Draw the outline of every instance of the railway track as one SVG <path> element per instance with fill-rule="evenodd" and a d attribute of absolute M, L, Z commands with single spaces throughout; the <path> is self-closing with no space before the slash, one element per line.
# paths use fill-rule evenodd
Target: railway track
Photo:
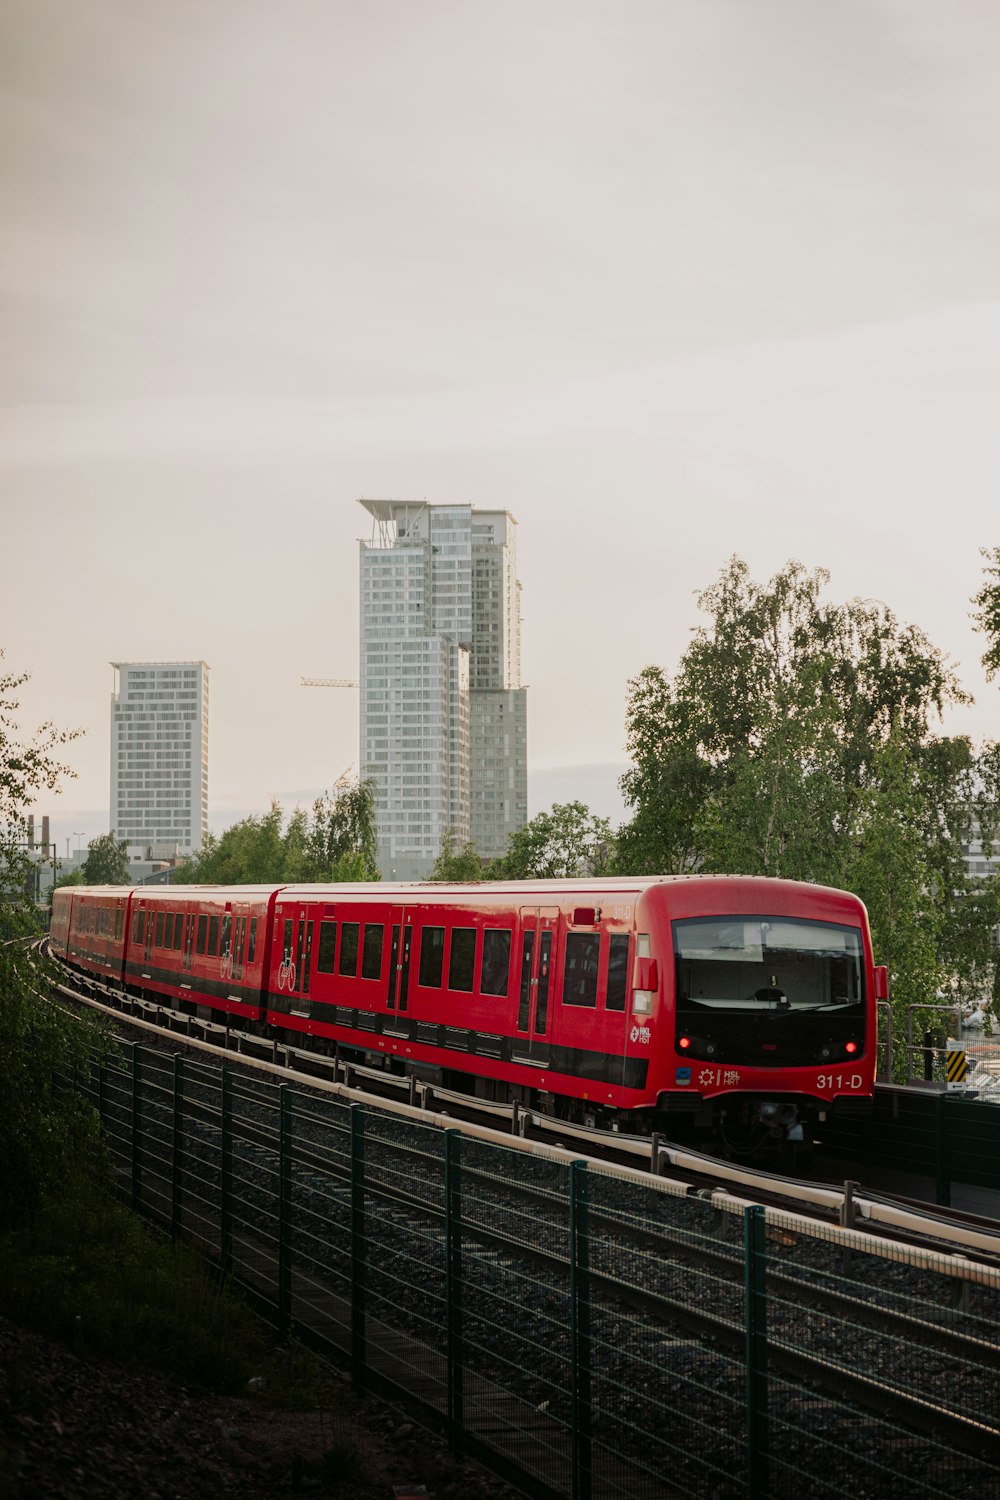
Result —
<path fill-rule="evenodd" d="M 145 1034 L 168 1034 L 179 1043 L 274 1077 L 292 1077 L 321 1089 L 344 1090 L 364 1101 L 404 1103 L 426 1115 L 495 1129 L 525 1140 L 547 1143 L 598 1160 L 682 1179 L 690 1189 L 733 1194 L 737 1198 L 777 1210 L 790 1209 L 827 1224 L 856 1229 L 911 1245 L 975 1256 L 1000 1267 L 1000 1222 L 953 1209 L 937 1212 L 929 1205 L 897 1195 L 865 1192 L 859 1183 L 819 1182 L 790 1178 L 673 1145 L 659 1136 L 632 1137 L 577 1125 L 520 1106 L 494 1103 L 371 1068 L 264 1039 L 154 1002 L 138 999 L 60 964 L 65 980 L 59 987 L 63 996 L 120 1018 Z"/>
<path fill-rule="evenodd" d="M 421 1096 L 412 1084 L 331 1060 L 328 1079 L 296 1071 L 297 1054 L 247 1038 L 138 1000 L 124 1014 L 103 986 L 88 981 L 85 999 L 126 1025 L 206 1060 L 185 1090 L 194 1109 L 193 1148 L 205 1171 L 205 1194 L 188 1193 L 189 1218 L 211 1221 L 213 1191 L 229 1196 L 250 1281 L 265 1287 L 283 1274 L 275 1262 L 271 1206 L 282 1190 L 273 1086 L 295 1076 L 304 1095 L 291 1158 L 299 1229 L 309 1249 L 309 1302 L 323 1326 L 344 1327 L 353 1235 L 349 1153 L 323 1113 L 334 1105 L 362 1103 L 378 1119 L 365 1156 L 366 1211 L 380 1262 L 379 1284 L 368 1289 L 371 1321 L 393 1325 L 431 1363 L 443 1357 L 441 1284 L 448 1252 L 448 1214 L 438 1160 L 423 1145 L 427 1124 L 459 1128 L 463 1142 L 463 1272 L 473 1295 L 465 1329 L 475 1352 L 469 1368 L 516 1399 L 541 1427 L 566 1422 L 563 1371 L 568 1351 L 565 1178 L 571 1160 L 585 1153 L 593 1174 L 587 1218 L 591 1334 L 601 1354 L 595 1429 L 601 1440 L 640 1459 L 643 1408 L 663 1387 L 674 1433 L 712 1431 L 724 1456 L 745 1377 L 744 1212 L 750 1204 L 764 1205 L 768 1249 L 768 1359 L 771 1418 L 786 1435 L 790 1456 L 804 1406 L 834 1434 L 851 1432 L 854 1451 L 897 1455 L 878 1495 L 957 1494 L 982 1485 L 982 1466 L 995 1478 L 1000 1432 L 1000 1226 L 966 1216 L 931 1214 L 844 1188 L 792 1182 L 651 1142 L 612 1138 L 439 1091 Z M 225 1061 L 240 1104 L 238 1140 L 224 1140 L 210 1060 Z M 169 1140 L 172 1104 L 166 1086 L 149 1110 L 150 1139 Z M 506 1146 L 518 1168 L 504 1175 L 491 1165 L 497 1146 Z M 844 1474 L 815 1494 L 860 1494 Z M 62 998 L 81 997 L 73 979 Z M 546 1129 L 556 1144 L 536 1139 Z"/>

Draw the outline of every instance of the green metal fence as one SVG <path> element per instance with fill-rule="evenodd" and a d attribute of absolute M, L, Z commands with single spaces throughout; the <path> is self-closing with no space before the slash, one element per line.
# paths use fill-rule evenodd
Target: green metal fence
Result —
<path fill-rule="evenodd" d="M 401 1398 L 446 1430 L 455 1449 L 480 1457 L 536 1494 L 561 1500 L 722 1500 L 806 1497 L 1000 1495 L 994 1447 L 1000 1424 L 1000 1275 L 948 1278 L 934 1259 L 887 1257 L 859 1234 L 844 1241 L 793 1218 L 691 1196 L 681 1186 L 574 1160 L 565 1153 L 435 1126 L 404 1110 L 379 1109 L 137 1047 L 118 1062 L 96 1068 L 89 1089 L 102 1114 L 113 1176 L 126 1199 L 167 1230 L 197 1242 L 284 1336 L 293 1332 L 350 1367 L 355 1385 Z M 914 1395 L 937 1413 L 937 1430 L 903 1406 Z"/>
<path fill-rule="evenodd" d="M 950 1205 L 956 1185 L 1000 1192 L 1000 1105 L 941 1090 L 884 1086 L 876 1091 L 874 1117 L 865 1121 L 827 1122 L 822 1131 L 824 1148 L 846 1156 L 862 1170 L 872 1167 L 932 1180 L 938 1205 Z"/>

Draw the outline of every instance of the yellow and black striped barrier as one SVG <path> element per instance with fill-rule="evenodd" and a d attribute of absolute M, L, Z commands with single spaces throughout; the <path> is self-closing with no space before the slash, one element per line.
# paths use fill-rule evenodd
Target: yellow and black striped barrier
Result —
<path fill-rule="evenodd" d="M 963 1087 L 966 1081 L 968 1069 L 967 1053 L 960 1049 L 946 1051 L 946 1077 L 949 1087 Z"/>

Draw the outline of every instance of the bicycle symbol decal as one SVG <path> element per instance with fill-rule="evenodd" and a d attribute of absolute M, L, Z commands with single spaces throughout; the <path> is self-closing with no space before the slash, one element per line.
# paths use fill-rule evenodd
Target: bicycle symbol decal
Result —
<path fill-rule="evenodd" d="M 292 958 L 285 958 L 279 967 L 277 979 L 279 991 L 286 987 L 292 992 L 295 988 L 296 967 Z"/>
<path fill-rule="evenodd" d="M 227 952 L 222 957 L 220 961 L 220 977 L 224 980 L 231 980 L 233 973 L 233 959 L 231 953 Z"/>

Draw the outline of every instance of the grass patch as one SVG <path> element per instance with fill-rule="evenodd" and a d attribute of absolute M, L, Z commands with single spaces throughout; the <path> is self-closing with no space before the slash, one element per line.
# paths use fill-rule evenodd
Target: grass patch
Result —
<path fill-rule="evenodd" d="M 14 1320 L 68 1344 L 79 1355 L 150 1366 L 222 1394 L 243 1394 L 251 1379 L 270 1405 L 300 1408 L 321 1404 L 328 1379 L 320 1362 L 299 1346 L 276 1348 L 274 1334 L 205 1266 L 191 1246 L 171 1241 L 119 1204 L 107 1190 L 91 1182 L 73 1187 L 57 1201 L 44 1201 L 30 1226 L 0 1236 L 0 1308 Z"/>

